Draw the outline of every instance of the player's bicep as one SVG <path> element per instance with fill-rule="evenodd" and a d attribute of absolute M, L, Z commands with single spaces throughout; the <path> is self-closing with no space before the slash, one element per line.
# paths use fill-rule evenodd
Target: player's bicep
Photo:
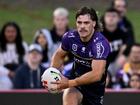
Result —
<path fill-rule="evenodd" d="M 110 46 L 107 40 L 103 39 L 105 40 L 102 40 L 96 43 L 93 47 L 92 53 L 93 53 L 92 68 L 94 73 L 96 74 L 101 78 L 103 73 L 105 72 L 106 67 L 106 63 L 107 63 L 110 51 Z"/>
<path fill-rule="evenodd" d="M 68 52 L 62 49 L 61 45 L 60 45 L 56 52 L 57 57 L 58 56 L 65 57 L 66 56 Z"/>
<path fill-rule="evenodd" d="M 56 50 L 56 51 L 53 56 L 51 62 L 50 66 L 53 67 L 58 68 L 59 69 L 62 65 L 64 62 L 65 57 L 67 54 L 67 52 L 62 49 L 61 46 Z"/>

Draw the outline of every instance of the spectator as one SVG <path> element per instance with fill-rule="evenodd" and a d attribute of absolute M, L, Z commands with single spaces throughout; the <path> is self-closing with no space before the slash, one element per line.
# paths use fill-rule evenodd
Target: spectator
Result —
<path fill-rule="evenodd" d="M 140 89 L 140 75 L 138 74 L 135 74 L 131 75 L 131 76 L 130 80 L 129 85 L 131 89 Z"/>
<path fill-rule="evenodd" d="M 69 21 L 68 19 L 69 13 L 67 9 L 63 8 L 59 7 L 61 8 L 57 8 L 53 13 L 53 27 L 50 32 L 51 32 L 52 39 L 54 44 L 54 48 L 53 52 L 58 48 L 61 42 L 61 39 L 66 32 L 70 30 L 69 29 L 68 25 Z M 67 57 L 66 55 L 65 61 L 64 65 L 65 64 L 64 68 L 67 72 L 68 71 L 72 68 L 72 63 L 71 63 L 73 60 L 73 58 L 71 54 L 70 53 Z"/>
<path fill-rule="evenodd" d="M 140 76 L 140 44 L 137 44 L 137 43 L 133 45 L 130 51 L 129 57 L 127 62 L 122 69 L 123 70 L 120 70 L 117 74 L 118 77 L 119 75 L 119 81 L 121 85 L 121 87 L 128 87 L 129 81 L 130 81 L 130 77 L 134 74 L 139 74 Z"/>
<path fill-rule="evenodd" d="M 126 45 L 126 33 L 123 32 L 118 26 L 119 21 L 120 17 L 119 12 L 116 10 L 112 8 L 111 8 L 107 10 L 106 11 L 103 17 L 103 29 L 104 27 L 102 34 L 103 32 L 103 35 L 107 38 L 110 43 L 111 48 L 110 59 L 109 57 L 111 64 L 110 62 L 109 70 L 112 76 L 115 76 L 118 69 L 118 64 L 116 64 L 116 60 L 118 56 L 122 54 L 123 50 L 122 51 L 122 46 Z"/>
<path fill-rule="evenodd" d="M 129 49 L 129 45 L 130 47 L 135 41 L 135 39 L 133 27 L 131 23 L 126 16 L 126 15 L 128 4 L 126 0 L 113 0 L 111 6 L 113 8 L 114 8 L 120 12 L 120 21 L 118 25 L 120 28 L 121 29 L 125 32 L 127 36 L 126 41 L 126 42 L 128 46 L 125 46 L 126 49 L 125 50 L 126 53 L 124 53 L 118 57 L 117 61 L 116 59 L 117 65 L 118 63 L 120 67 L 123 66 L 124 62 L 125 63 L 127 59 L 127 53 L 129 53 L 127 49 Z"/>
<path fill-rule="evenodd" d="M 67 9 L 63 8 L 59 7 L 61 8 L 57 8 L 53 13 L 53 28 L 50 30 L 52 38 L 54 45 L 54 52 L 56 50 L 61 42 L 61 39 L 65 32 L 66 33 L 68 30 L 69 32 L 68 23 L 68 17 L 69 13 Z"/>
<path fill-rule="evenodd" d="M 29 51 L 27 57 L 28 57 L 27 62 L 23 64 L 17 69 L 15 78 L 14 83 L 15 88 L 22 89 L 36 88 L 40 88 L 42 87 L 41 82 L 41 76 L 43 73 L 45 69 L 40 65 L 42 58 L 42 47 L 41 49 L 40 45 L 36 44 L 32 44 L 31 46 L 30 44 Z"/>
<path fill-rule="evenodd" d="M 112 8 L 114 8 L 120 12 L 121 20 L 120 18 L 119 26 L 123 31 L 127 33 L 127 43 L 132 44 L 135 42 L 134 33 L 133 27 L 131 23 L 126 16 L 127 8 L 128 5 L 126 0 L 113 0 L 112 5 L 111 4 Z"/>
<path fill-rule="evenodd" d="M 16 69 L 20 64 L 24 62 L 24 58 L 27 51 L 27 45 L 22 39 L 21 31 L 19 26 L 14 22 L 9 22 L 5 24 L 2 28 L 0 34 L 0 89 L 8 89 L 12 88 L 12 83 L 10 79 L 14 77 L 15 71 Z"/>
<path fill-rule="evenodd" d="M 34 42 L 38 44 L 42 47 L 43 51 L 43 57 L 42 62 L 45 67 L 48 67 L 49 65 L 49 63 L 51 59 L 52 53 L 53 55 L 53 49 L 52 51 L 53 47 L 53 44 L 52 39 L 50 33 L 47 29 L 42 29 L 40 30 L 39 30 L 35 33 Z"/>

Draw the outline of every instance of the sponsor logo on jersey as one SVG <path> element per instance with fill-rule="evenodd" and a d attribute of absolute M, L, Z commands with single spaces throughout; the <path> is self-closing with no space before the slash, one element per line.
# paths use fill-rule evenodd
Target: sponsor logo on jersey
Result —
<path fill-rule="evenodd" d="M 97 36 L 94 40 L 94 42 L 98 41 L 99 38 Z"/>
<path fill-rule="evenodd" d="M 74 59 L 76 63 L 77 62 L 85 66 L 90 67 L 91 67 L 91 62 L 89 61 L 84 60 L 80 59 L 79 59 L 75 57 Z"/>
<path fill-rule="evenodd" d="M 100 42 L 96 44 L 97 54 L 96 58 L 97 56 L 97 58 L 101 58 L 103 54 L 105 49 L 102 43 L 103 42 Z"/>
<path fill-rule="evenodd" d="M 82 47 L 82 51 L 81 52 L 85 53 L 86 47 Z"/>
<path fill-rule="evenodd" d="M 72 44 L 72 49 L 73 51 L 77 51 L 78 46 L 76 44 Z"/>
<path fill-rule="evenodd" d="M 92 52 L 91 54 L 91 50 L 89 53 L 89 57 L 93 57 Z"/>

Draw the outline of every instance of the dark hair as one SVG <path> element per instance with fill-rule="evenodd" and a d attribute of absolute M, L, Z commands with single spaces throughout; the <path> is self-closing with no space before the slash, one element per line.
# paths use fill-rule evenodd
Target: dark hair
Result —
<path fill-rule="evenodd" d="M 34 43 L 39 44 L 38 39 L 40 34 L 45 34 L 41 31 L 43 30 L 39 30 L 39 33 L 37 34 L 39 34 L 35 39 Z M 46 44 L 45 49 L 48 50 L 48 45 L 47 46 Z"/>
<path fill-rule="evenodd" d="M 140 43 L 134 43 L 132 44 L 131 44 L 129 48 L 130 48 L 130 52 L 132 48 L 132 47 L 136 46 L 134 47 L 140 47 Z"/>
<path fill-rule="evenodd" d="M 43 50 L 43 54 L 42 52 L 43 57 L 42 62 L 45 62 L 49 60 L 47 59 L 49 59 L 47 54 L 48 50 L 48 45 L 46 44 L 44 49 Z M 39 30 L 39 34 L 35 39 L 34 43 L 39 44 L 38 39 L 40 34 L 45 34 L 41 31 L 43 30 Z"/>
<path fill-rule="evenodd" d="M 134 44 L 127 45 L 126 48 L 123 53 L 125 56 L 129 56 L 131 52 L 132 47 L 137 46 L 135 47 L 140 47 L 140 43 L 132 43 Z"/>
<path fill-rule="evenodd" d="M 17 53 L 22 56 L 25 54 L 25 50 L 23 46 L 22 37 L 20 27 L 14 22 L 6 22 L 8 23 L 4 24 L 1 30 L 0 35 L 0 50 L 3 52 L 7 50 L 6 47 L 7 41 L 5 35 L 5 31 L 7 27 L 11 26 L 15 28 L 17 32 L 16 38 L 15 41 Z"/>
<path fill-rule="evenodd" d="M 140 47 L 140 43 L 133 43 L 135 44 L 131 44 L 129 48 L 130 48 L 130 53 L 132 49 L 132 47 L 136 46 L 134 47 Z"/>
<path fill-rule="evenodd" d="M 98 17 L 96 12 L 93 8 L 83 7 L 81 8 L 77 11 L 75 19 L 76 18 L 77 19 L 80 15 L 84 15 L 89 14 L 91 19 L 91 20 L 96 21 L 96 22 L 95 30 L 100 30 L 101 29 L 100 25 L 98 21 Z"/>
<path fill-rule="evenodd" d="M 131 46 L 135 46 L 140 47 L 140 43 L 135 43 Z"/>
<path fill-rule="evenodd" d="M 117 0 L 112 0 L 111 4 L 111 8 L 114 8 L 115 6 L 115 1 Z M 128 4 L 127 0 L 123 0 L 125 3 L 127 8 Z"/>
<path fill-rule="evenodd" d="M 116 14 L 120 15 L 120 12 L 117 10 L 113 8 L 109 8 L 104 12 L 107 13 L 118 13 Z"/>

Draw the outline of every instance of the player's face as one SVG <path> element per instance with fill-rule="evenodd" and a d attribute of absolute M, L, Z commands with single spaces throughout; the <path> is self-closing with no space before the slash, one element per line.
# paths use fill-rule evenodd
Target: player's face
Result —
<path fill-rule="evenodd" d="M 86 14 L 88 15 L 81 15 L 77 18 L 76 23 L 77 29 L 79 34 L 81 38 L 85 38 L 90 36 L 92 33 L 96 24 L 96 22 L 91 20 L 90 15 Z"/>
<path fill-rule="evenodd" d="M 106 14 L 105 12 L 104 20 L 106 25 L 112 26 L 117 25 L 120 19 L 118 14 L 115 12 L 107 12 Z"/>
<path fill-rule="evenodd" d="M 117 9 L 121 14 L 121 16 L 124 16 L 126 12 L 126 4 L 125 0 L 116 0 L 115 3 L 115 9 Z"/>
<path fill-rule="evenodd" d="M 130 56 L 130 60 L 134 63 L 140 63 L 140 47 L 134 46 L 133 46 L 131 50 Z"/>
<path fill-rule="evenodd" d="M 55 16 L 54 18 L 54 22 L 55 28 L 60 29 L 65 29 L 68 25 L 68 18 L 64 16 Z"/>

